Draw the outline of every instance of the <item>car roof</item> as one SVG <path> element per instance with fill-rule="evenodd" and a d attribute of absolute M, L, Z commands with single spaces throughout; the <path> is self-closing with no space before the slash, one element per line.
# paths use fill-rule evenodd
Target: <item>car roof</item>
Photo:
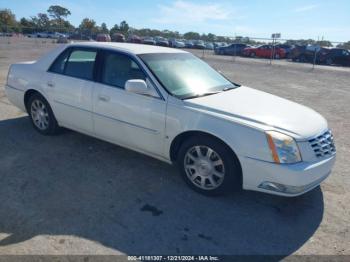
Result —
<path fill-rule="evenodd" d="M 82 42 L 78 43 L 68 44 L 72 47 L 76 46 L 93 47 L 97 47 L 108 48 L 122 51 L 127 52 L 134 54 L 139 54 L 160 53 L 189 53 L 187 52 L 182 50 L 171 48 L 157 46 L 138 44 L 128 43 L 106 42 Z"/>

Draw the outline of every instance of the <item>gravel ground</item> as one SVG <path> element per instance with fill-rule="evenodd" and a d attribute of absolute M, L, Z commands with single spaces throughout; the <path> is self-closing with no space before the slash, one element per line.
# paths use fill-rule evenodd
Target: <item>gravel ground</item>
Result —
<path fill-rule="evenodd" d="M 215 56 L 206 52 L 204 59 L 235 82 L 250 86 L 312 107 L 327 118 L 335 136 L 338 153 L 336 165 L 330 177 L 318 188 L 300 197 L 294 198 L 285 198 L 247 191 L 237 192 L 225 197 L 209 198 L 194 193 L 183 182 L 174 167 L 135 152 L 71 131 L 67 131 L 56 137 L 44 137 L 34 131 L 26 115 L 10 104 L 4 95 L 3 88 L 10 63 L 26 60 L 34 60 L 41 54 L 55 47 L 50 41 L 11 39 L 1 38 L 0 46 L 0 186 L 0 255 L 9 254 L 207 254 L 267 254 L 288 256 L 292 254 L 325 254 L 329 255 L 350 254 L 350 193 L 348 189 L 350 185 L 350 138 L 350 68 L 319 66 L 311 71 L 311 65 L 277 61 L 271 66 L 267 60 Z M 202 53 L 197 50 L 196 55 L 201 57 Z"/>

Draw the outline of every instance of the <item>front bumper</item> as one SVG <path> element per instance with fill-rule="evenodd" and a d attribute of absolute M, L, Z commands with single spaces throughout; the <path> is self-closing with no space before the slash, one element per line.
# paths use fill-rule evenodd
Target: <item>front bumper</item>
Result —
<path fill-rule="evenodd" d="M 294 164 L 277 164 L 254 159 L 245 157 L 241 162 L 243 175 L 243 189 L 258 191 L 285 196 L 297 196 L 305 193 L 316 187 L 325 179 L 329 176 L 334 165 L 336 158 L 334 154 L 333 156 L 326 158 L 316 162 L 302 162 Z"/>

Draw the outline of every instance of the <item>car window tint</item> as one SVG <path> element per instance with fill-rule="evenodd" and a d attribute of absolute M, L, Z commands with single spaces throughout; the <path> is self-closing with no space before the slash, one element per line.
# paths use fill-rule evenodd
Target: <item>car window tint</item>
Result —
<path fill-rule="evenodd" d="M 68 58 L 69 53 L 70 52 L 66 50 L 59 56 L 51 66 L 49 70 L 50 72 L 59 73 L 61 74 L 64 73 L 65 64 Z"/>
<path fill-rule="evenodd" d="M 109 85 L 115 86 L 119 88 L 124 88 L 126 81 L 133 79 L 138 79 L 147 80 L 143 72 L 137 64 L 129 57 L 125 55 L 113 53 L 107 53 L 105 59 L 104 66 L 102 72 L 102 82 Z"/>
<path fill-rule="evenodd" d="M 93 78 L 93 69 L 97 51 L 89 50 L 76 50 L 72 51 L 67 62 L 65 70 L 65 74 L 71 76 L 85 79 L 92 80 Z"/>

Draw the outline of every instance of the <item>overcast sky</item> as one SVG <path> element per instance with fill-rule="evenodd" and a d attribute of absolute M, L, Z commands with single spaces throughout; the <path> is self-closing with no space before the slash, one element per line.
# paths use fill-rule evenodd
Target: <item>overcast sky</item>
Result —
<path fill-rule="evenodd" d="M 58 4 L 68 8 L 73 14 L 68 18 L 76 27 L 84 17 L 93 18 L 100 25 L 103 21 L 110 27 L 123 20 L 127 21 L 130 26 L 137 28 L 146 28 L 175 30 L 184 33 L 188 31 L 196 31 L 200 33 L 207 33 L 211 32 L 217 35 L 233 36 L 268 37 L 274 32 L 280 32 L 283 38 L 297 39 L 302 38 L 324 38 L 333 41 L 350 41 L 350 0 L 312 0 L 296 0 L 292 1 L 282 0 L 218 0 L 214 1 L 202 0 L 105 0 L 47 0 L 43 1 L 35 0 L 0 0 L 0 8 L 9 8 L 16 14 L 17 18 L 33 16 L 40 12 L 45 12 L 50 5 Z"/>

